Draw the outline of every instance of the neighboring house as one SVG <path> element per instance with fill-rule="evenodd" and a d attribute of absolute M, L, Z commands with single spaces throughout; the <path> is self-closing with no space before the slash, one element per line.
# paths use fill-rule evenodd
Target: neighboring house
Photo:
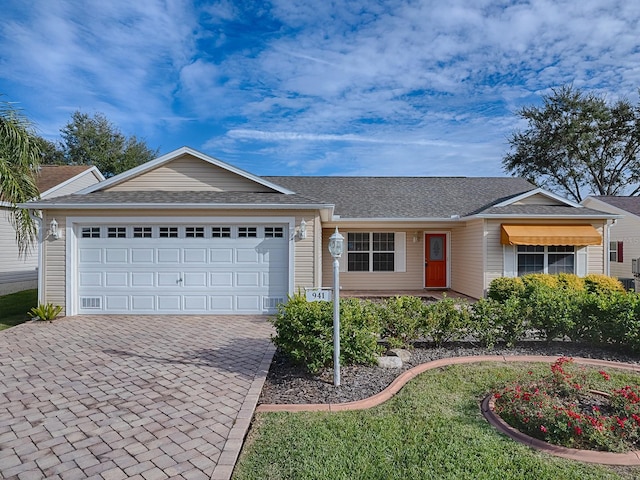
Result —
<path fill-rule="evenodd" d="M 350 291 L 393 292 L 414 292 L 426 289 L 450 289 L 472 297 L 482 297 L 493 278 L 536 272 L 604 273 L 607 224 L 617 216 L 589 209 L 544 191 L 519 178 L 361 177 L 259 177 L 193 150 L 184 147 L 72 195 L 32 202 L 28 207 L 43 210 L 45 226 L 55 220 L 63 234 L 44 238 L 41 300 L 64 306 L 67 315 L 98 313 L 239 313 L 248 314 L 273 312 L 277 304 L 304 288 L 332 285 L 332 259 L 327 251 L 328 239 L 337 227 L 345 237 L 345 251 L 340 262 L 340 282 L 345 295 Z"/>
<path fill-rule="evenodd" d="M 16 241 L 15 229 L 11 223 L 11 205 L 5 202 L 0 202 L 0 294 L 6 294 L 37 287 L 37 279 L 38 255 L 37 250 L 33 249 L 25 255 L 20 255 Z M 105 179 L 96 167 L 86 166 L 68 166 L 41 166 L 37 180 L 37 186 L 43 199 L 67 195 L 85 188 Z"/>
<path fill-rule="evenodd" d="M 584 206 L 623 216 L 613 223 L 610 228 L 610 236 L 608 246 L 609 253 L 608 258 L 608 274 L 621 279 L 627 288 L 635 288 L 634 276 L 632 272 L 632 259 L 640 258 L 640 197 L 634 196 L 590 196 L 581 202 Z"/>

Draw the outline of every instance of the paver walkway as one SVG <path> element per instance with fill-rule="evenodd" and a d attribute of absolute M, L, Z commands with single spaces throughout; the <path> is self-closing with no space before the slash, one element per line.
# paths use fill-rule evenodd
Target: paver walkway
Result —
<path fill-rule="evenodd" d="M 258 399 L 274 350 L 269 339 L 272 328 L 265 317 L 225 316 L 79 316 L 48 323 L 28 323 L 0 332 L 0 478 L 33 479 L 164 479 L 226 479 L 230 476 Z"/>

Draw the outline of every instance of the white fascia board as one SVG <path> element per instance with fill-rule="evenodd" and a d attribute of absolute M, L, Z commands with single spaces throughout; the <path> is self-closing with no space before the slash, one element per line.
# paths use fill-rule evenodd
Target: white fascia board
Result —
<path fill-rule="evenodd" d="M 431 217 L 413 218 L 415 217 L 407 218 L 402 217 L 366 218 L 347 218 L 333 215 L 332 222 L 349 224 L 356 223 L 373 223 L 377 222 L 386 223 L 395 223 L 399 222 L 406 223 L 443 222 L 458 222 L 463 221 L 470 217 Z"/>
<path fill-rule="evenodd" d="M 542 188 L 536 188 L 536 189 L 528 191 L 515 197 L 509 199 L 492 206 L 495 207 L 502 207 L 511 205 L 517 202 L 535 195 L 540 194 L 547 197 L 573 207 L 579 208 L 583 208 L 583 205 L 572 201 L 558 195 Z"/>
<path fill-rule="evenodd" d="M 84 176 L 89 174 L 93 174 L 99 182 L 95 183 L 98 184 L 106 179 L 96 166 L 92 166 L 92 167 L 64 181 L 41 193 L 40 198 L 45 198 L 49 195 L 62 188 L 72 182 Z"/>
<path fill-rule="evenodd" d="M 469 218 L 498 219 L 503 218 L 510 219 L 519 219 L 523 220 L 534 219 L 558 219 L 567 220 L 582 219 L 580 220 L 589 219 L 613 219 L 624 218 L 620 215 L 603 213 L 602 215 L 547 215 L 541 214 L 533 215 L 511 214 L 481 214 L 475 215 Z"/>
<path fill-rule="evenodd" d="M 331 209 L 334 205 L 302 204 L 297 204 L 293 205 L 289 204 L 241 204 L 185 203 L 178 204 L 174 203 L 111 203 L 89 204 L 66 204 L 62 203 L 50 204 L 42 204 L 29 202 L 17 205 L 22 208 L 49 210 L 53 209 L 58 210 L 62 209 L 67 210 L 86 210 L 90 209 L 101 210 L 115 209 L 119 210 L 142 209 L 259 209 L 314 210 Z"/>
<path fill-rule="evenodd" d="M 284 194 L 293 194 L 294 192 L 282 187 L 236 167 L 192 149 L 188 147 L 184 146 L 155 159 L 140 165 L 108 179 L 100 183 L 82 190 L 76 193 L 85 194 L 100 190 L 123 182 L 129 179 L 158 167 L 184 154 L 188 154 L 211 164 L 219 167 Z"/>

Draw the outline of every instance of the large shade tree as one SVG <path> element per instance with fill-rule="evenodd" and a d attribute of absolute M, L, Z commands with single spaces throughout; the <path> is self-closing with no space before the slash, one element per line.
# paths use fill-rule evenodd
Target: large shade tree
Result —
<path fill-rule="evenodd" d="M 145 142 L 134 136 L 127 137 L 102 114 L 96 113 L 93 117 L 76 110 L 66 126 L 61 129 L 62 140 L 59 151 L 49 150 L 46 156 L 46 163 L 80 165 L 84 164 L 95 165 L 107 178 L 118 174 L 155 158 L 159 152 L 148 147 Z"/>
<path fill-rule="evenodd" d="M 570 86 L 564 86 L 543 97 L 543 106 L 532 106 L 523 108 L 516 114 L 528 123 L 526 128 L 512 134 L 509 140 L 511 151 L 503 158 L 503 167 L 509 173 L 527 178 L 531 182 L 580 202 L 585 194 L 608 195 L 638 195 L 640 191 L 640 105 L 635 106 L 623 99 L 610 103 L 604 97 L 581 91 Z"/>
<path fill-rule="evenodd" d="M 29 214 L 28 210 L 17 208 L 17 204 L 39 197 L 39 192 L 35 182 L 40 163 L 41 155 L 39 140 L 30 121 L 9 102 L 0 102 L 0 201 L 10 206 L 10 217 L 16 232 L 16 238 L 20 253 L 25 254 L 33 246 L 36 236 L 36 224 Z"/>

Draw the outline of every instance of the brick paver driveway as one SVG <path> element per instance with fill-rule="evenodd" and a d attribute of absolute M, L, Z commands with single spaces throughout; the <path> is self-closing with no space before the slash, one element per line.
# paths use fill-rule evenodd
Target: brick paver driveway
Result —
<path fill-rule="evenodd" d="M 41 478 L 77 479 L 82 478 L 114 479 L 135 478 L 148 480 L 165 478 L 190 479 L 229 478 L 251 418 L 273 354 L 269 338 L 272 328 L 265 317 L 223 316 L 80 316 L 48 323 L 28 323 L 0 332 L 0 478 L 36 479 Z"/>

